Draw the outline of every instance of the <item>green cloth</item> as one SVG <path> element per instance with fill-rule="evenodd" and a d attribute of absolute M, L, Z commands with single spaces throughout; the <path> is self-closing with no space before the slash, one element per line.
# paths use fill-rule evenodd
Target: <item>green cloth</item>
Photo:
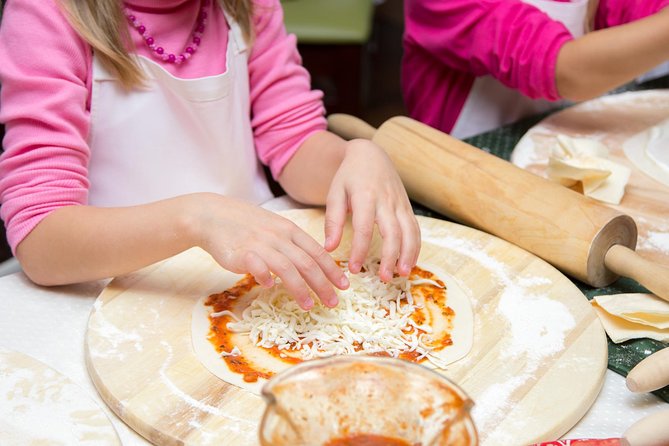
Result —
<path fill-rule="evenodd" d="M 535 116 L 464 140 L 473 145 L 508 161 L 512 151 L 523 135 L 532 127 L 548 115 L 548 113 L 543 115 Z M 609 352 L 608 368 L 625 377 L 638 362 L 653 353 L 669 345 L 650 339 L 631 340 L 616 345 L 607 336 Z M 573 279 L 574 282 L 589 300 L 598 295 L 647 292 L 647 290 L 632 279 L 622 278 L 606 288 L 594 288 L 589 285 Z M 617 93 L 628 91 L 664 88 L 669 88 L 669 77 L 664 77 L 641 84 L 631 84 L 611 93 Z M 418 204 L 414 203 L 415 214 L 445 219 L 449 219 Z M 669 386 L 652 393 L 669 403 Z"/>
<path fill-rule="evenodd" d="M 288 32 L 295 34 L 300 44 L 362 44 L 368 41 L 371 32 L 374 7 L 372 0 L 281 0 L 284 13 L 284 19 Z"/>

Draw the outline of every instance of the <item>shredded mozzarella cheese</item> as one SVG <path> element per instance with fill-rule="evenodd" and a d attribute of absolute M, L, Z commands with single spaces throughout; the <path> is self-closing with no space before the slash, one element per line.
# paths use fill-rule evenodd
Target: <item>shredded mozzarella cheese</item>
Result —
<path fill-rule="evenodd" d="M 236 346 L 234 346 L 232 350 L 230 352 L 222 351 L 221 353 L 221 357 L 236 356 L 241 356 L 242 353 L 240 349 Z"/>
<path fill-rule="evenodd" d="M 394 357 L 407 352 L 416 352 L 419 358 L 426 358 L 437 367 L 443 368 L 446 364 L 433 354 L 434 348 L 429 345 L 432 328 L 428 325 L 417 325 L 411 317 L 415 310 L 420 307 L 414 301 L 411 291 L 413 285 L 426 283 L 444 288 L 432 280 L 418 278 L 414 281 L 401 277 L 396 277 L 386 284 L 378 277 L 379 259 L 369 259 L 359 274 L 350 274 L 345 263 L 343 265 L 350 282 L 348 290 L 337 290 L 340 305 L 332 309 L 318 304 L 308 312 L 302 310 L 279 281 L 273 288 L 262 290 L 256 298 L 242 313 L 241 318 L 227 324 L 229 330 L 236 333 L 247 333 L 254 345 L 266 348 L 276 347 L 280 350 L 297 350 L 303 360 L 335 355 L 385 353 Z"/>

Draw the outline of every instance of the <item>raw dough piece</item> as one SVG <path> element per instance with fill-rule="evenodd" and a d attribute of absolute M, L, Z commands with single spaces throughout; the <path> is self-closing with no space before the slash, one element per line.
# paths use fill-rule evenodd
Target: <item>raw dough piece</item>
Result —
<path fill-rule="evenodd" d="M 634 293 L 605 296 L 597 296 L 591 302 L 607 333 L 614 343 L 619 343 L 630 339 L 649 338 L 665 342 L 669 341 L 669 303 L 649 294 Z"/>
<path fill-rule="evenodd" d="M 606 332 L 614 343 L 620 343 L 630 339 L 649 338 L 664 342 L 669 341 L 669 329 L 662 330 L 650 326 L 634 323 L 611 315 L 597 305 L 593 306 L 598 315 Z"/>
<path fill-rule="evenodd" d="M 608 150 L 600 141 L 582 138 L 573 138 L 560 134 L 557 138 L 558 145 L 553 148 L 549 159 L 547 175 L 550 179 L 568 187 L 575 187 L 579 182 L 584 195 L 605 202 L 613 204 L 619 204 L 621 200 L 630 175 L 630 169 L 625 166 L 612 161 L 608 157 Z"/>
<path fill-rule="evenodd" d="M 634 164 L 638 168 L 644 173 L 659 182 L 669 186 L 669 119 L 668 119 L 627 139 L 623 144 L 623 150 L 625 154 Z"/>
<path fill-rule="evenodd" d="M 47 445 L 54 446 L 63 445 L 120 446 L 120 441 L 110 421 L 99 406 L 78 386 L 60 373 L 33 358 L 22 353 L 0 348 L 0 439 L 3 446 L 32 446 Z"/>
<path fill-rule="evenodd" d="M 605 295 L 595 297 L 593 300 L 606 311 L 614 316 L 620 317 L 629 321 L 645 325 L 649 325 L 661 329 L 669 329 L 669 302 L 659 298 L 651 294 L 641 293 L 631 293 L 627 294 Z"/>

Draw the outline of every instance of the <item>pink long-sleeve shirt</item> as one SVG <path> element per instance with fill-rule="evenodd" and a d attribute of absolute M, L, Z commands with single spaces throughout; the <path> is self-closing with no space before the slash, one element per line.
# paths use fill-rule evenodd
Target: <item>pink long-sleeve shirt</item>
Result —
<path fill-rule="evenodd" d="M 4 152 L 0 157 L 0 215 L 5 222 L 9 244 L 13 250 L 44 217 L 59 207 L 86 204 L 88 184 L 87 167 L 90 151 L 87 143 L 90 121 L 90 101 L 92 78 L 92 52 L 90 46 L 72 29 L 55 0 L 13 0 L 6 4 L 0 33 L 0 121 L 6 125 L 6 134 L 3 142 Z M 276 178 L 305 139 L 315 132 L 326 128 L 321 92 L 311 90 L 309 75 L 301 65 L 295 37 L 286 33 L 279 0 L 255 0 L 254 30 L 255 36 L 248 60 L 251 107 L 251 121 L 257 155 Z M 201 3 L 197 0 L 133 0 L 124 2 L 141 20 L 159 45 L 179 55 L 189 40 Z M 229 27 L 220 7 L 212 7 L 201 43 L 194 56 L 187 63 L 162 65 L 174 76 L 187 79 L 215 75 L 225 72 Z M 151 58 L 152 52 L 135 29 L 128 27 L 138 53 Z"/>
<path fill-rule="evenodd" d="M 402 66 L 402 86 L 405 102 L 410 116 L 446 132 L 452 130 L 477 77 L 489 74 L 508 87 L 516 89 L 532 99 L 560 100 L 556 85 L 556 66 L 558 53 L 563 45 L 573 38 L 564 25 L 552 19 L 535 7 L 517 0 L 405 0 L 405 13 L 404 59 Z M 669 0 L 599 0 L 595 21 L 595 30 L 631 22 L 655 13 L 669 4 Z"/>

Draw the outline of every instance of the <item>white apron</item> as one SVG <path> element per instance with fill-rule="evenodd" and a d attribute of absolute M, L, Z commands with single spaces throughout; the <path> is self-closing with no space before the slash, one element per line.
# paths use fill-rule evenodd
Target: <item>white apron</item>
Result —
<path fill-rule="evenodd" d="M 525 96 L 517 90 L 505 86 L 490 75 L 477 77 L 451 132 L 452 136 L 462 139 L 514 122 L 522 118 L 544 112 L 560 106 L 564 101 L 553 102 L 541 99 L 532 99 Z M 525 3 L 530 4 L 543 11 L 554 20 L 562 22 L 575 38 L 583 36 L 587 25 L 589 0 L 573 0 L 569 2 L 559 2 L 548 0 L 521 0 Z M 669 63 L 665 63 L 637 79 L 638 82 L 661 76 L 669 72 Z"/>
<path fill-rule="evenodd" d="M 157 63 L 144 57 L 139 58 L 146 73 L 146 87 L 126 93 L 118 81 L 93 58 L 90 143 L 91 153 L 88 169 L 90 182 L 89 204 L 106 207 L 135 205 L 195 192 L 214 192 L 248 200 L 259 204 L 272 198 L 263 170 L 256 156 L 250 122 L 250 106 L 246 44 L 237 23 L 226 16 L 230 27 L 226 57 L 226 72 L 219 75 L 195 79 L 177 79 Z"/>
<path fill-rule="evenodd" d="M 534 114 L 538 114 L 556 107 L 561 103 L 540 99 L 532 99 L 524 95 L 517 90 L 507 87 L 490 75 L 486 75 L 476 78 L 462 110 L 457 119 L 451 135 L 460 139 L 466 138 Z M 562 22 L 575 38 L 582 36 L 585 31 L 589 0 L 576 0 L 568 3 L 549 0 L 521 0 L 525 3 L 533 5 L 547 14 L 553 19 Z"/>

